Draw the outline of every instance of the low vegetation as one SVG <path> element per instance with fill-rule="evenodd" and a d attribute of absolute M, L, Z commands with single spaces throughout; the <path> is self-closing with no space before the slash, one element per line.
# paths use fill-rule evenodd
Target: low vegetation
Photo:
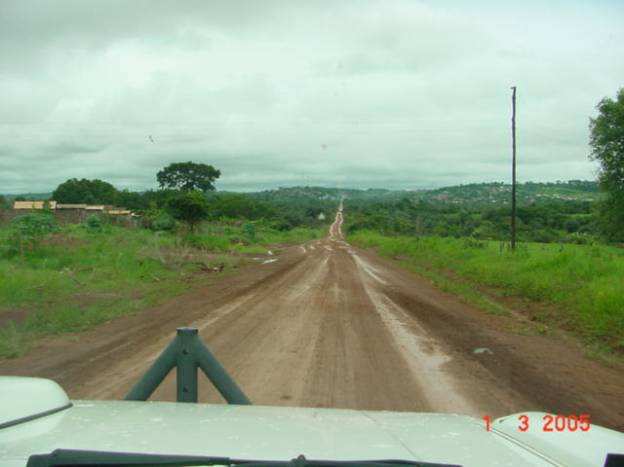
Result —
<path fill-rule="evenodd" d="M 254 196 L 215 192 L 214 183 L 221 172 L 210 165 L 186 162 L 170 164 L 156 174 L 161 189 L 142 192 L 120 191 L 103 180 L 71 179 L 59 185 L 52 196 L 61 203 L 78 204 L 82 203 L 115 204 L 132 209 L 138 216 L 129 220 L 125 227 L 109 224 L 113 219 L 104 214 L 91 214 L 81 224 L 59 226 L 53 211 L 48 208 L 15 217 L 0 229 L 0 357 L 14 357 L 24 352 L 35 339 L 44 335 L 80 331 L 124 314 L 139 310 L 178 294 L 206 280 L 207 274 L 224 272 L 244 261 L 248 256 L 261 255 L 284 244 L 304 242 L 324 235 L 329 213 L 335 209 L 335 203 L 310 200 L 304 204 L 287 199 L 265 200 Z M 2 207 L 6 207 L 6 200 L 1 198 Z"/>
<path fill-rule="evenodd" d="M 412 197 L 406 196 L 400 199 L 392 201 L 370 199 L 364 200 L 346 199 L 345 206 L 348 212 L 346 231 L 351 234 L 361 230 L 374 230 L 389 235 L 429 235 L 445 237 L 472 237 L 484 240 L 503 240 L 509 238 L 510 210 L 508 206 L 494 206 L 475 204 L 458 204 L 416 200 Z M 598 229 L 594 204 L 590 201 L 546 199 L 519 206 L 517 223 L 518 237 L 521 241 L 536 242 L 557 242 L 587 244 L 601 241 L 601 233 Z"/>
<path fill-rule="evenodd" d="M 11 225 L 0 228 L 0 357 L 14 357 L 24 353 L 37 338 L 47 335 L 84 330 L 121 315 L 134 312 L 163 301 L 211 279 L 217 273 L 230 270 L 246 260 L 247 255 L 267 254 L 268 244 L 272 249 L 281 244 L 297 243 L 321 236 L 323 229 L 302 227 L 281 232 L 264 222 L 242 222 L 237 220 L 203 223 L 193 233 L 117 227 L 103 223 L 99 217 L 88 218 L 84 224 L 59 227 L 52 223 L 46 230 L 51 216 L 39 214 L 13 220 Z"/>
<path fill-rule="evenodd" d="M 500 294 L 519 297 L 547 306 L 537 307 L 531 318 L 546 325 L 557 324 L 572 331 L 583 338 L 589 343 L 604 347 L 617 353 L 624 353 L 624 297 L 622 293 L 624 273 L 624 250 L 604 245 L 566 245 L 535 243 L 522 243 L 516 253 L 509 252 L 505 243 L 464 238 L 419 237 L 407 236 L 387 236 L 371 231 L 359 231 L 349 236 L 348 240 L 356 245 L 367 248 L 375 248 L 380 254 L 401 261 L 403 265 L 418 272 L 434 271 L 440 277 L 458 276 L 473 292 L 480 285 L 491 287 Z"/>

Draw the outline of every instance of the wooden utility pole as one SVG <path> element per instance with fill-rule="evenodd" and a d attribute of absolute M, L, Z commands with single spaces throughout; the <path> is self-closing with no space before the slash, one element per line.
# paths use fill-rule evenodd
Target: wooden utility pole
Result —
<path fill-rule="evenodd" d="M 511 248 L 514 252 L 516 248 L 516 86 L 512 86 L 512 91 L 512 201 L 511 224 Z"/>

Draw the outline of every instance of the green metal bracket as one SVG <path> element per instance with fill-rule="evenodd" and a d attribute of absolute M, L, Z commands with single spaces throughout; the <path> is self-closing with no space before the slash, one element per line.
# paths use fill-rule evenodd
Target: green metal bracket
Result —
<path fill-rule="evenodd" d="M 199 338 L 197 328 L 178 328 L 176 337 L 166 348 L 154 362 L 140 380 L 125 397 L 125 400 L 146 401 L 175 366 L 176 368 L 177 390 L 177 402 L 198 402 L 198 369 L 199 367 L 229 404 L 251 405 L 250 401 L 210 351 Z"/>

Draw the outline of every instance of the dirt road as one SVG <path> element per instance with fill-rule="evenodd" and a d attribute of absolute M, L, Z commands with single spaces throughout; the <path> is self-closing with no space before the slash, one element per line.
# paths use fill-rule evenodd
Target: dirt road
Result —
<path fill-rule="evenodd" d="M 608 368 L 584 357 L 581 349 L 572 342 L 510 331 L 518 318 L 493 316 L 475 309 L 438 290 L 427 281 L 402 270 L 371 253 L 359 250 L 345 242 L 341 233 L 342 213 L 340 209 L 326 239 L 290 248 L 271 259 L 246 268 L 236 275 L 140 314 L 116 320 L 72 339 L 48 340 L 24 358 L 0 362 L 0 374 L 40 375 L 55 379 L 75 398 L 121 398 L 172 338 L 177 325 L 198 326 L 202 338 L 255 404 L 452 412 L 495 416 L 536 409 L 568 414 L 589 413 L 595 422 L 624 430 L 624 403 L 621 397 L 624 375 L 621 368 Z M 175 386 L 172 374 L 155 394 L 154 399 L 175 400 Z M 201 379 L 200 401 L 221 401 L 217 393 Z"/>

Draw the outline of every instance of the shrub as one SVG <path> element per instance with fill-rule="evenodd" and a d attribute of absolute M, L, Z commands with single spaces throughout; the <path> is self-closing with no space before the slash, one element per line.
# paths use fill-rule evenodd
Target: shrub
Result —
<path fill-rule="evenodd" d="M 103 224 L 102 220 L 99 215 L 93 214 L 89 215 L 86 220 L 86 225 L 89 231 L 101 231 Z"/>
<path fill-rule="evenodd" d="M 9 229 L 9 252 L 14 254 L 18 253 L 23 254 L 26 250 L 33 251 L 37 248 L 43 238 L 48 234 L 57 230 L 58 228 L 55 218 L 49 214 L 32 213 L 19 216 L 14 218 L 11 223 Z"/>
<path fill-rule="evenodd" d="M 172 231 L 176 229 L 177 223 L 175 219 L 166 211 L 161 209 L 153 208 L 144 213 L 142 220 L 142 226 L 153 231 Z"/>
<path fill-rule="evenodd" d="M 243 229 L 245 236 L 249 242 L 254 242 L 256 238 L 256 229 L 253 223 L 246 223 L 243 225 Z"/>
<path fill-rule="evenodd" d="M 162 210 L 154 219 L 152 223 L 152 229 L 156 231 L 173 231 L 176 227 L 176 220 L 168 213 Z"/>

